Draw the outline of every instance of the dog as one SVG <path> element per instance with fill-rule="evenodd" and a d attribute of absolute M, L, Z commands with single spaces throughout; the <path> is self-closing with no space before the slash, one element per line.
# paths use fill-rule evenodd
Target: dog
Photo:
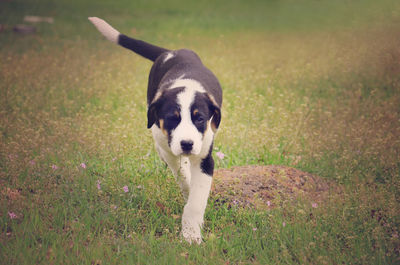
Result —
<path fill-rule="evenodd" d="M 197 54 L 189 49 L 169 50 L 127 36 L 119 32 L 102 19 L 95 17 L 88 18 L 102 34 L 108 40 L 132 51 L 153 62 L 148 81 L 147 100 L 147 127 L 151 130 L 155 143 L 155 147 L 160 157 L 169 167 L 180 185 L 185 201 L 182 218 L 182 235 L 187 242 L 200 244 L 202 240 L 201 231 L 204 221 L 204 215 L 211 186 L 214 167 L 214 162 L 212 154 L 214 137 L 220 124 L 221 119 L 222 91 L 219 81 L 211 71 L 205 67 Z"/>

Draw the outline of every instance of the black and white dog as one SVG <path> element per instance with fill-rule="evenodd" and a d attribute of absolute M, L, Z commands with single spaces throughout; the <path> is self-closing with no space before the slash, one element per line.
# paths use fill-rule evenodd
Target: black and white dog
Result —
<path fill-rule="evenodd" d="M 213 73 L 203 65 L 199 57 L 193 51 L 184 49 L 178 50 L 170 50 L 155 46 L 139 40 L 134 39 L 120 33 L 103 20 L 96 17 L 88 18 L 107 39 L 124 47 L 154 62 L 149 75 L 147 96 L 148 112 L 148 128 L 151 128 L 157 151 L 162 160 L 166 162 L 180 184 L 186 203 L 184 207 L 182 219 L 182 235 L 189 242 L 201 243 L 201 228 L 203 224 L 203 218 L 211 186 L 214 164 L 212 153 L 214 136 L 219 126 L 221 118 L 222 91 L 219 82 Z"/>

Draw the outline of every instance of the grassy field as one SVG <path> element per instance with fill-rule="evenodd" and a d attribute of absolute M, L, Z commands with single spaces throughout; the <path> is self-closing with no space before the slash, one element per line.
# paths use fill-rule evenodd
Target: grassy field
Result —
<path fill-rule="evenodd" d="M 400 3 L 394 1 L 331 1 L 327 0 L 225 1 L 147 1 L 10 0 L 0 2 L 0 66 L 0 264 L 400 264 Z M 224 90 L 223 118 L 214 149 L 225 154 L 223 159 L 215 158 L 218 169 L 250 164 L 291 166 L 332 180 L 342 187 L 342 191 L 315 206 L 305 200 L 264 211 L 216 204 L 211 196 L 206 212 L 203 244 L 191 246 L 180 239 L 180 228 L 183 199 L 172 175 L 155 153 L 150 132 L 146 128 L 146 91 L 149 62 L 104 40 L 87 20 L 88 16 L 101 16 L 122 32 L 170 48 L 190 48 L 196 51 L 207 65 L 219 78 Z M 23 23 L 25 14 L 54 17 L 54 24 L 39 23 L 35 34 L 26 35 L 13 33 L 12 26 Z"/>

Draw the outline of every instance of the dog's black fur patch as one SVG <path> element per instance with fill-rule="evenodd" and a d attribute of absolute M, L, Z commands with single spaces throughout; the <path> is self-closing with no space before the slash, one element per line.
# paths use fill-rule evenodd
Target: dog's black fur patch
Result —
<path fill-rule="evenodd" d="M 212 104 L 205 93 L 201 93 L 197 92 L 194 99 L 193 103 L 192 103 L 190 112 L 192 121 L 200 133 L 204 134 L 207 128 L 207 121 L 212 117 L 212 113 L 210 113 L 212 106 Z"/>
<path fill-rule="evenodd" d="M 211 144 L 208 155 L 202 161 L 200 166 L 203 173 L 204 173 L 212 177 L 213 176 L 214 168 L 214 160 L 212 156 L 213 144 Z"/>
<path fill-rule="evenodd" d="M 170 134 L 170 131 L 176 128 L 180 121 L 176 117 L 175 112 L 180 113 L 180 107 L 177 101 L 177 95 L 184 90 L 184 87 L 179 87 L 164 91 L 161 97 L 155 102 L 150 105 L 148 109 L 148 128 L 151 128 L 154 123 L 160 128 L 159 120 L 161 119 L 164 120 L 164 127 Z"/>
<path fill-rule="evenodd" d="M 118 38 L 118 44 L 125 48 L 129 49 L 138 54 L 154 62 L 160 54 L 165 53 L 163 52 L 168 52 L 169 50 L 153 45 L 143 41 L 132 38 L 129 37 L 123 34 L 120 34 Z"/>

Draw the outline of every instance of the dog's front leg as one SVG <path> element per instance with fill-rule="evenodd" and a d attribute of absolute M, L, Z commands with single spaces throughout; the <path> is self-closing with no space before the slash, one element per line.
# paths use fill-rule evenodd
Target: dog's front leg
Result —
<path fill-rule="evenodd" d="M 180 161 L 180 168 L 179 172 L 180 174 L 176 177 L 182 191 L 185 202 L 187 202 L 190 188 L 191 175 L 190 166 L 190 162 L 189 158 L 181 156 Z"/>
<path fill-rule="evenodd" d="M 191 173 L 190 190 L 188 199 L 183 211 L 182 222 L 182 232 L 184 239 L 190 243 L 194 242 L 200 244 L 202 239 L 201 236 L 201 230 L 203 223 L 204 214 L 206 207 L 212 181 L 212 176 L 203 172 L 200 166 L 200 162 L 193 161 L 191 167 Z"/>
<path fill-rule="evenodd" d="M 172 172 L 182 191 L 185 202 L 187 201 L 190 187 L 191 172 L 190 171 L 190 162 L 189 158 L 185 157 L 179 157 L 175 156 L 170 152 L 165 151 L 162 147 L 156 146 L 157 151 L 162 160 L 166 163 Z"/>

